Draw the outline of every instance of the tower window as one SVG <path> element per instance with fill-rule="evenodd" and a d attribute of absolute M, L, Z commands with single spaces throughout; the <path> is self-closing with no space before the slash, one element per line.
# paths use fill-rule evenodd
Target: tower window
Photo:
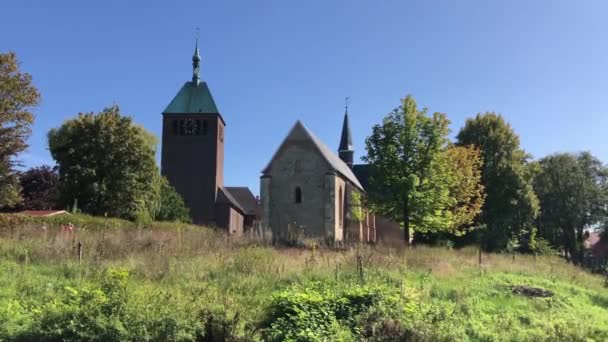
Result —
<path fill-rule="evenodd" d="M 174 120 L 172 121 L 173 131 L 174 135 L 178 135 L 179 131 L 179 129 L 178 124 L 179 126 L 178 120 Z"/>
<path fill-rule="evenodd" d="M 181 120 L 179 121 L 180 125 L 180 135 L 185 135 L 186 128 L 185 125 L 185 121 L 183 120 Z"/>
<path fill-rule="evenodd" d="M 194 131 L 194 135 L 200 135 L 200 130 L 201 124 L 200 120 L 196 119 L 198 120 L 195 120 Z"/>
<path fill-rule="evenodd" d="M 295 203 L 301 203 L 302 201 L 302 192 L 300 187 L 296 187 L 295 190 Z"/>
<path fill-rule="evenodd" d="M 208 131 L 208 124 L 207 120 L 203 120 L 202 129 L 202 133 L 204 136 L 207 135 Z"/>

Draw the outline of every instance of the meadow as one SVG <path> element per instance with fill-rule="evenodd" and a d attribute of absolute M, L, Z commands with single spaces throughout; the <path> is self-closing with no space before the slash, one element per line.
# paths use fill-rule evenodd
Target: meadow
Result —
<path fill-rule="evenodd" d="M 573 266 L 555 256 L 482 254 L 480 263 L 476 248 L 455 249 L 417 246 L 407 249 L 376 245 L 355 246 L 338 250 L 321 247 L 313 242 L 302 248 L 276 247 L 252 238 L 234 239 L 208 228 L 174 223 L 157 223 L 144 227 L 125 221 L 76 215 L 39 219 L 0 214 L 0 341 L 373 341 L 608 341 L 608 289 L 605 278 Z M 513 287 L 522 285 L 536 287 L 553 292 L 551 297 L 531 297 L 515 293 Z M 69 221 L 76 226 L 74 232 L 61 228 Z"/>

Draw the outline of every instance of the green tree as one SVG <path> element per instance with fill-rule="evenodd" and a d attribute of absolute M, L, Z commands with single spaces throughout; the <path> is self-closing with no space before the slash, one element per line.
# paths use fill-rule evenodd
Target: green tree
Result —
<path fill-rule="evenodd" d="M 473 223 L 481 212 L 485 199 L 485 192 L 484 187 L 481 181 L 481 170 L 483 163 L 480 150 L 473 146 L 451 146 L 446 151 L 446 155 L 453 179 L 449 191 L 454 200 L 451 207 L 453 224 L 452 229 L 448 232 L 458 236 L 478 227 Z"/>
<path fill-rule="evenodd" d="M 444 152 L 448 142 L 449 122 L 444 113 L 435 113 L 429 118 L 426 109 L 419 110 L 413 97 L 409 95 L 401 101 L 401 105 L 386 116 L 382 123 L 373 127 L 371 136 L 366 139 L 367 154 L 363 159 L 371 164 L 370 187 L 370 199 L 376 211 L 384 215 L 403 222 L 405 243 L 409 245 L 410 229 L 423 232 L 445 230 L 452 226 L 452 214 L 450 210 L 453 200 L 449 193 L 449 188 L 453 181 Z"/>
<path fill-rule="evenodd" d="M 349 206 L 348 219 L 356 222 L 358 226 L 358 230 L 359 238 L 362 233 L 363 229 L 363 221 L 366 217 L 366 213 L 364 208 L 365 206 L 362 194 L 358 191 L 354 189 L 348 192 L 349 196 L 348 202 Z"/>
<path fill-rule="evenodd" d="M 555 246 L 563 249 L 569 259 L 576 263 L 582 261 L 583 251 L 584 229 L 604 225 L 608 220 L 608 168 L 588 152 L 576 154 L 561 153 L 548 156 L 539 161 L 540 169 L 535 178 L 534 187 L 541 203 L 541 213 L 539 217 L 539 235 L 549 241 Z"/>
<path fill-rule="evenodd" d="M 493 113 L 486 113 L 467 120 L 464 126 L 457 135 L 457 145 L 464 146 L 474 145 L 481 151 L 483 160 L 482 175 L 482 180 L 486 193 L 486 198 L 480 219 L 480 223 L 486 226 L 481 242 L 484 248 L 491 250 L 501 250 L 506 248 L 510 241 L 529 241 L 535 229 L 533 224 L 539 209 L 538 200 L 533 190 L 532 183 L 532 174 L 527 166 L 527 161 L 530 157 L 520 146 L 519 138 L 510 126 L 500 115 Z"/>
<path fill-rule="evenodd" d="M 161 179 L 155 160 L 155 150 L 156 140 L 153 135 L 140 126 L 133 124 L 132 119 L 121 114 L 118 106 L 112 106 L 97 114 L 92 113 L 80 114 L 75 118 L 67 121 L 59 128 L 51 130 L 48 135 L 50 152 L 58 165 L 61 185 L 62 203 L 67 206 L 77 203 L 81 211 L 94 215 L 107 215 L 145 222 L 151 221 L 156 215 L 160 206 L 160 197 Z"/>
<path fill-rule="evenodd" d="M 191 222 L 189 211 L 184 202 L 182 197 L 178 194 L 174 188 L 165 177 L 162 177 L 161 184 L 161 202 L 160 209 L 156 217 L 156 220 L 163 221 L 177 221 L 187 223 Z"/>
<path fill-rule="evenodd" d="M 0 54 L 0 207 L 12 206 L 20 202 L 20 186 L 14 169 L 16 156 L 27 148 L 26 140 L 31 135 L 31 127 L 34 117 L 31 109 L 38 105 L 41 95 L 33 84 L 31 74 L 19 72 L 19 62 L 14 52 Z"/>

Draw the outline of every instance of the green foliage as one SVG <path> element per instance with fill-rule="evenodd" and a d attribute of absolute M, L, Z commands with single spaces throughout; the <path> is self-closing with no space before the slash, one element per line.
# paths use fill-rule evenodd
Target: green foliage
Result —
<path fill-rule="evenodd" d="M 482 236 L 482 243 L 486 249 L 495 251 L 506 249 L 509 240 L 525 238 L 531 231 L 534 221 L 538 214 L 539 208 L 538 200 L 533 190 L 532 183 L 532 172 L 527 166 L 526 162 L 529 157 L 520 146 L 519 138 L 501 116 L 494 113 L 486 113 L 467 120 L 464 126 L 457 135 L 457 146 L 475 146 L 481 151 L 483 160 L 482 175 L 482 182 L 485 188 L 486 196 L 485 202 L 479 222 L 487 227 Z"/>
<path fill-rule="evenodd" d="M 79 114 L 76 118 L 66 121 L 60 128 L 51 130 L 48 135 L 50 152 L 58 164 L 61 183 L 63 205 L 69 206 L 77 201 L 79 207 L 83 212 L 99 216 L 108 215 L 148 223 L 155 217 L 160 205 L 161 180 L 155 161 L 155 138 L 140 126 L 133 124 L 132 119 L 121 114 L 117 105 L 96 113 Z"/>
<path fill-rule="evenodd" d="M 548 255 L 546 256 L 553 255 L 553 256 L 557 255 L 557 252 L 547 240 L 543 238 L 536 238 L 536 243 L 534 247 L 533 252 L 539 255 Z"/>
<path fill-rule="evenodd" d="M 357 222 L 362 222 L 365 218 L 364 206 L 363 202 L 362 195 L 359 191 L 350 191 L 349 205 L 350 210 L 349 214 L 351 218 Z"/>
<path fill-rule="evenodd" d="M 362 245 L 358 254 L 353 250 L 271 248 L 248 241 L 227 239 L 224 235 L 202 227 L 158 221 L 145 229 L 130 221 L 75 215 L 46 218 L 30 218 L 19 215 L 0 215 L 0 221 L 13 228 L 0 230 L 0 341 L 262 341 L 267 340 L 338 341 L 605 341 L 608 337 L 608 300 L 603 277 L 586 272 L 554 256 L 538 256 L 493 254 L 484 256 L 483 269 L 477 266 L 477 250 L 416 247 L 397 251 Z M 543 288 L 556 293 L 552 298 L 529 298 L 512 293 L 513 285 L 526 285 Z M 357 273 L 357 255 L 364 255 L 365 286 L 360 284 Z M 69 219 L 78 223 L 75 233 L 64 232 L 56 225 Z M 80 262 L 75 260 L 74 241 L 83 242 L 85 252 Z"/>
<path fill-rule="evenodd" d="M 7 160 L 0 160 L 0 208 L 9 207 L 13 207 L 21 203 L 22 199 L 20 195 L 21 188 L 17 174 L 12 170 L 10 162 Z"/>
<path fill-rule="evenodd" d="M 602 225 L 608 221 L 608 168 L 589 153 L 584 152 L 576 155 L 563 153 L 548 156 L 538 161 L 539 169 L 536 175 L 534 184 L 535 190 L 540 200 L 542 210 L 539 219 L 539 227 L 541 236 L 557 247 L 564 250 L 573 261 L 578 262 L 582 261 L 583 253 L 584 229 L 589 227 Z"/>
<path fill-rule="evenodd" d="M 7 53 L 0 53 L 0 208 L 14 206 L 20 202 L 20 189 L 18 180 L 14 169 L 15 157 L 27 148 L 26 140 L 31 133 L 31 126 L 35 120 L 31 109 L 39 104 L 40 94 L 32 82 L 31 74 L 20 72 L 19 67 L 19 62 L 14 52 Z"/>
<path fill-rule="evenodd" d="M 452 213 L 449 209 L 454 200 L 448 191 L 453 178 L 449 171 L 444 152 L 448 142 L 449 122 L 443 113 L 435 113 L 429 118 L 426 109 L 419 110 L 413 97 L 409 95 L 402 100 L 401 105 L 386 116 L 382 124 L 373 126 L 371 135 L 366 140 L 367 155 L 363 159 L 371 164 L 370 187 L 370 197 L 376 210 L 385 215 L 403 223 L 406 239 L 409 243 L 410 229 L 417 231 L 435 231 L 447 229 L 453 225 Z"/>
<path fill-rule="evenodd" d="M 450 185 L 449 193 L 454 199 L 450 209 L 452 213 L 453 221 L 452 226 L 449 232 L 458 236 L 479 227 L 474 225 L 474 221 L 480 213 L 485 200 L 484 186 L 481 182 L 481 168 L 483 163 L 479 149 L 472 146 L 451 146 L 445 151 L 453 181 Z"/>
<path fill-rule="evenodd" d="M 369 285 L 363 286 L 355 285 L 345 288 L 336 287 L 335 284 L 327 284 L 314 282 L 303 286 L 294 286 L 275 295 L 269 309 L 269 313 L 262 325 L 262 336 L 265 341 L 315 341 L 338 340 L 359 340 L 362 334 L 359 318 L 373 310 L 383 309 L 383 319 L 389 313 L 396 313 L 407 308 L 413 310 L 411 306 L 407 306 L 407 300 L 401 297 L 396 289 L 382 285 Z"/>
<path fill-rule="evenodd" d="M 56 169 L 47 165 L 31 168 L 26 171 L 19 174 L 19 180 L 21 185 L 23 202 L 20 206 L 20 209 L 27 210 L 50 210 L 59 208 L 59 176 Z"/>
<path fill-rule="evenodd" d="M 166 178 L 162 176 L 161 183 L 161 195 L 160 208 L 156 216 L 156 220 L 163 221 L 177 221 L 186 223 L 190 223 L 191 221 L 189 210 L 186 206 L 182 198 L 176 191 Z"/>

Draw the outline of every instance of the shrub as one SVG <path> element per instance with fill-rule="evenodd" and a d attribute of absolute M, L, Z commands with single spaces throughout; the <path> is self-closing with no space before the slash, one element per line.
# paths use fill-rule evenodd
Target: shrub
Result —
<path fill-rule="evenodd" d="M 554 247 L 550 244 L 548 240 L 541 238 L 537 238 L 536 240 L 536 244 L 534 252 L 538 254 L 539 255 L 555 255 L 558 253 L 557 252 Z"/>
<path fill-rule="evenodd" d="M 273 341 L 313 341 L 336 340 L 356 340 L 362 334 L 360 317 L 373 309 L 377 313 L 382 313 L 381 317 L 376 315 L 374 319 L 379 320 L 388 319 L 407 307 L 396 290 L 384 285 L 354 285 L 344 288 L 339 288 L 334 285 L 316 282 L 303 286 L 296 285 L 275 295 L 266 318 L 262 324 L 262 333 L 264 340 Z"/>
<path fill-rule="evenodd" d="M 189 211 L 184 202 L 183 199 L 171 185 L 165 177 L 162 177 L 161 182 L 161 198 L 160 209 L 155 219 L 161 221 L 177 221 L 186 223 L 190 223 L 191 219 Z"/>

